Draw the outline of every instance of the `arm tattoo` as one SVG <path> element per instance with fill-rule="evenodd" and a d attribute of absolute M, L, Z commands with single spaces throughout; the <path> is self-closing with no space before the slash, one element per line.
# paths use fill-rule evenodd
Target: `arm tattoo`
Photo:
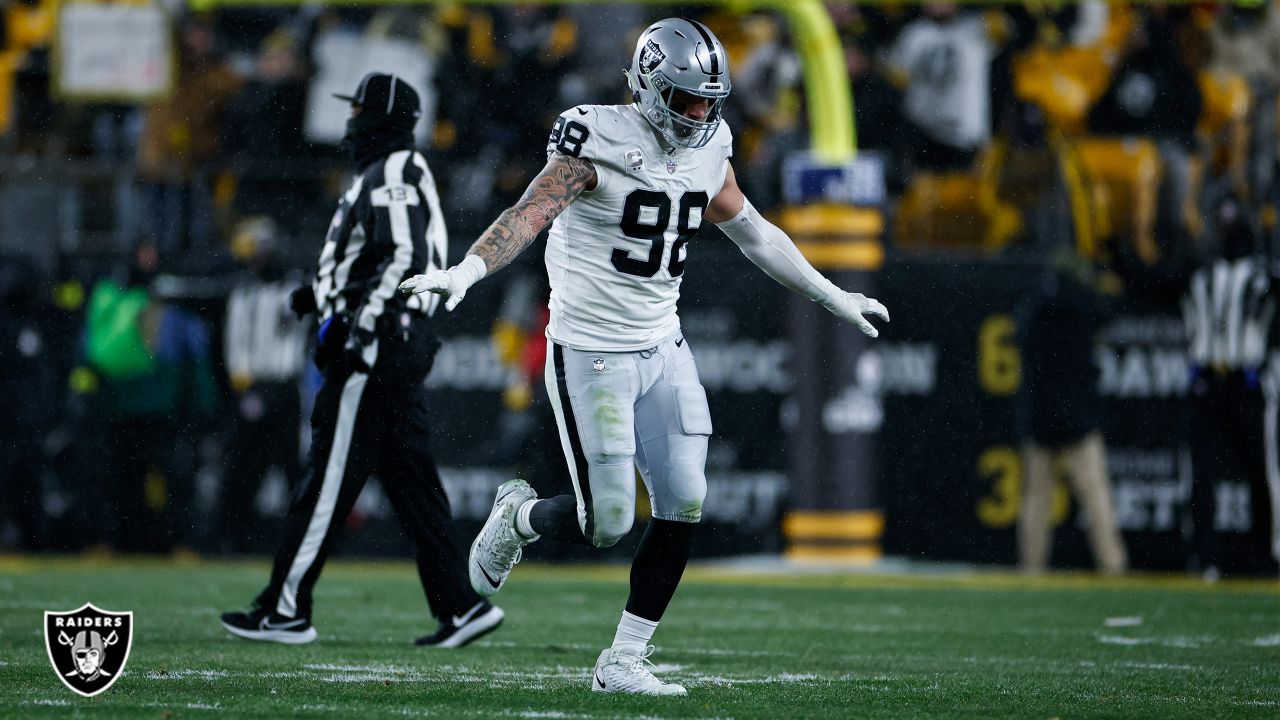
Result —
<path fill-rule="evenodd" d="M 553 153 L 540 174 L 532 181 L 519 201 L 501 214 L 471 247 L 468 253 L 479 256 L 485 263 L 490 274 L 507 265 L 535 239 L 539 232 L 547 226 L 575 199 L 585 190 L 595 185 L 597 178 L 593 165 L 586 160 Z"/>

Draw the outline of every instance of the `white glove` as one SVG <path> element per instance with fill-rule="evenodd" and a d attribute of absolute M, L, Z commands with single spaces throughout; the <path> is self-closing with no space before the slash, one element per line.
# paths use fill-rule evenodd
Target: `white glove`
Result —
<path fill-rule="evenodd" d="M 822 305 L 839 318 L 852 323 L 867 335 L 873 338 L 878 337 L 879 331 L 863 316 L 869 314 L 874 315 L 887 322 L 890 318 L 886 307 L 881 303 L 860 293 L 853 293 L 838 291 L 828 300 L 823 301 Z"/>
<path fill-rule="evenodd" d="M 482 259 L 475 255 L 467 255 L 462 262 L 446 270 L 433 270 L 425 274 L 416 275 L 399 284 L 399 290 L 405 294 L 415 293 L 420 294 L 430 292 L 446 297 L 445 309 L 450 312 L 463 300 L 468 289 L 486 275 L 487 267 Z"/>

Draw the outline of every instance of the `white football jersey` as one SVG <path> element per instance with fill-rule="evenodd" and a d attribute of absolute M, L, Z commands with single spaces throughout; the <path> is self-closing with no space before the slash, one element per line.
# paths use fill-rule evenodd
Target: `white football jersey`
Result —
<path fill-rule="evenodd" d="M 602 106 L 586 105 L 569 109 L 557 118 L 548 143 L 548 151 L 590 160 L 597 174 L 598 186 L 576 198 L 552 224 L 544 258 L 551 288 L 548 338 L 562 345 L 579 350 L 631 351 L 652 348 L 680 330 L 676 308 L 689 242 L 700 226 L 705 209 L 722 188 L 732 152 L 732 136 L 726 123 L 721 122 L 710 142 L 702 148 L 665 150 L 635 105 Z"/>

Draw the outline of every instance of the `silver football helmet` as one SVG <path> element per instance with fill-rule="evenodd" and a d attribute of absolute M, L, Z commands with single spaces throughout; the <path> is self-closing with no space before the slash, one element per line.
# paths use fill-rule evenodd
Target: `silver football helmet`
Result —
<path fill-rule="evenodd" d="M 629 87 L 639 103 L 642 115 L 673 146 L 685 148 L 700 148 L 708 143 L 721 122 L 721 108 L 731 89 L 728 67 L 728 56 L 719 40 L 701 23 L 683 18 L 669 18 L 652 24 L 641 35 L 637 43 L 630 70 L 625 72 Z M 709 100 L 708 110 L 703 120 L 696 120 L 685 115 L 679 101 L 673 106 L 678 91 Z"/>

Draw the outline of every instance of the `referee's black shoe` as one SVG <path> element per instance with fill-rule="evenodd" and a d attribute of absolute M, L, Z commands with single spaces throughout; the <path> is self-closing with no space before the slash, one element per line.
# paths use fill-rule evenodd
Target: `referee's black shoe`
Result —
<path fill-rule="evenodd" d="M 493 605 L 488 601 L 481 601 L 461 615 L 457 615 L 444 619 L 435 633 L 415 639 L 415 645 L 440 648 L 459 648 L 497 629 L 504 619 L 504 613 L 500 608 Z"/>
<path fill-rule="evenodd" d="M 242 638 L 287 644 L 306 644 L 314 641 L 318 634 L 308 618 L 291 618 L 258 608 L 247 612 L 229 612 L 221 614 L 221 625 L 231 634 Z"/>

